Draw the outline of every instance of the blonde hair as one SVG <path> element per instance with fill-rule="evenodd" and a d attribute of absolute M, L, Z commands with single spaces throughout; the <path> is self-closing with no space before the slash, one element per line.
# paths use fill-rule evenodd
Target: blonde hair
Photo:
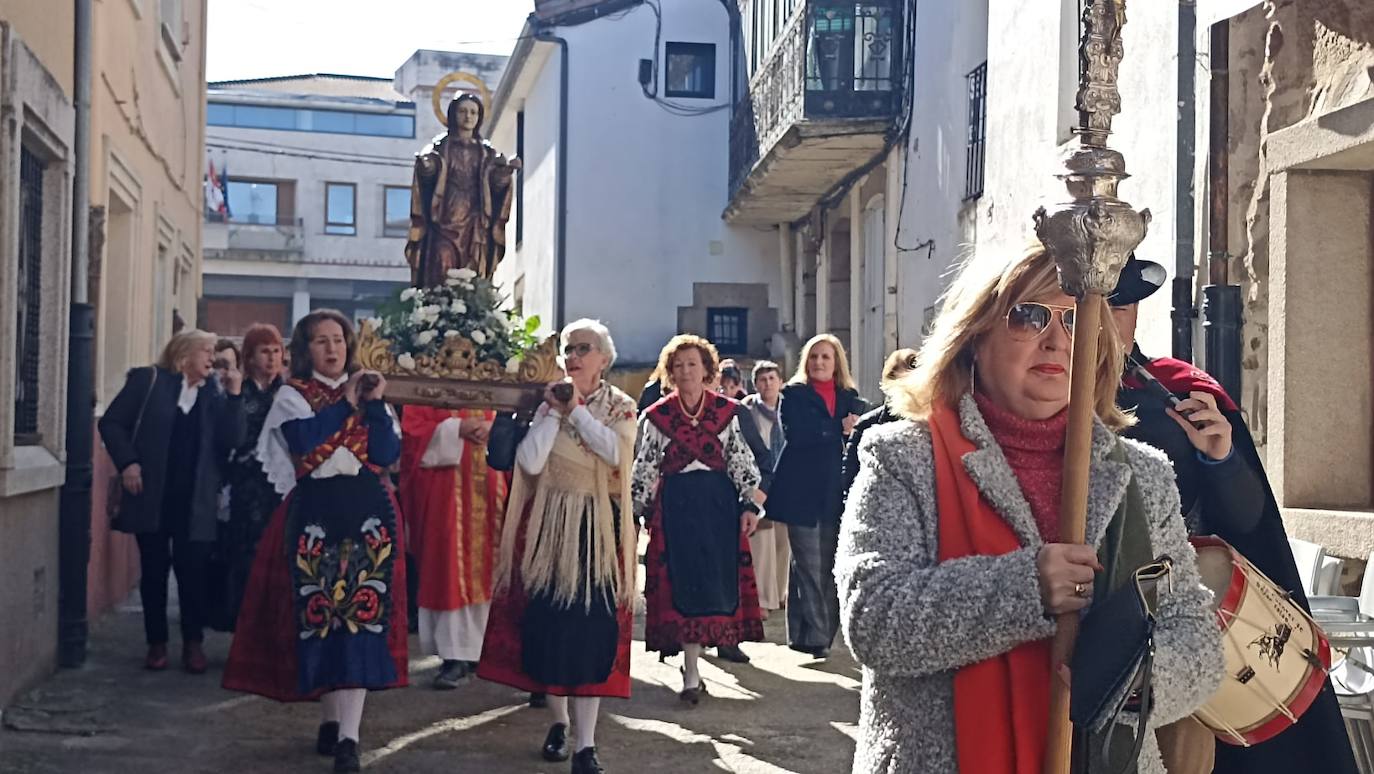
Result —
<path fill-rule="evenodd" d="M 941 402 L 953 405 L 971 389 L 975 349 L 983 337 L 1004 323 L 1011 306 L 1024 300 L 1044 297 L 1060 291 L 1056 266 L 1041 243 L 1034 242 L 1012 261 L 1005 263 L 975 259 L 966 263 L 945 294 L 931 332 L 923 344 L 913 371 L 883 386 L 892 410 L 909 419 L 927 419 L 934 405 Z M 1117 406 L 1116 399 L 1124 358 L 1106 299 L 1102 299 L 1093 405 L 1096 415 L 1112 430 L 1122 430 L 1134 421 Z"/>
<path fill-rule="evenodd" d="M 656 371 L 660 376 L 663 395 L 677 388 L 673 380 L 672 371 L 673 359 L 684 350 L 695 347 L 700 353 L 704 369 L 704 383 L 709 384 L 715 377 L 719 369 L 719 355 L 717 349 L 708 339 L 692 334 L 680 334 L 672 338 L 661 351 Z"/>
<path fill-rule="evenodd" d="M 808 384 L 807 365 L 811 352 L 817 344 L 825 343 L 831 346 L 835 354 L 835 369 L 833 379 L 837 387 L 845 389 L 858 390 L 852 376 L 844 347 L 837 337 L 828 333 L 822 333 L 814 336 L 805 344 L 800 353 L 798 366 L 789 383 L 802 384 Z"/>
<path fill-rule="evenodd" d="M 890 353 L 884 363 L 881 381 L 883 383 L 894 381 L 914 369 L 918 352 L 910 348 L 901 348 Z"/>
<path fill-rule="evenodd" d="M 187 358 L 196 350 L 208 343 L 213 348 L 219 340 L 215 334 L 192 328 L 176 333 L 166 344 L 156 364 L 159 368 L 176 373 L 180 372 Z"/>

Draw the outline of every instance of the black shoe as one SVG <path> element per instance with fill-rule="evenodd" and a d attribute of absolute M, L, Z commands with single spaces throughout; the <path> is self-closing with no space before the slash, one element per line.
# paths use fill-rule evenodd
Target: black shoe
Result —
<path fill-rule="evenodd" d="M 571 774 L 604 774 L 604 770 L 598 760 L 595 747 L 588 747 L 576 753 L 572 761 Z"/>
<path fill-rule="evenodd" d="M 532 708 L 543 708 L 547 707 L 547 697 L 545 693 L 530 693 L 529 698 L 529 706 Z"/>
<path fill-rule="evenodd" d="M 567 742 L 567 733 L 568 727 L 562 723 L 555 723 L 550 727 L 542 748 L 542 756 L 546 761 L 559 762 L 568 760 L 570 753 Z"/>
<path fill-rule="evenodd" d="M 328 721 L 320 724 L 318 731 L 317 738 L 316 750 L 319 755 L 326 756 L 331 756 L 335 754 L 336 746 L 338 742 L 339 722 Z"/>
<path fill-rule="evenodd" d="M 827 647 L 818 647 L 811 650 L 811 654 L 818 660 L 827 660 L 830 654 L 830 649 Z"/>
<path fill-rule="evenodd" d="M 474 675 L 477 673 L 479 666 L 479 661 L 464 661 L 463 663 L 465 664 L 468 670 L 469 674 Z"/>
<path fill-rule="evenodd" d="M 445 659 L 439 672 L 431 683 L 436 690 L 449 690 L 456 689 L 469 674 L 468 668 L 465 662 L 457 660 L 449 660 Z"/>
<path fill-rule="evenodd" d="M 341 739 L 335 747 L 334 756 L 334 772 L 361 772 L 361 766 L 358 742 L 351 739 Z"/>
<path fill-rule="evenodd" d="M 716 649 L 718 657 L 730 662 L 743 664 L 750 663 L 750 657 L 744 653 L 738 645 L 731 645 L 727 646 L 718 646 Z"/>

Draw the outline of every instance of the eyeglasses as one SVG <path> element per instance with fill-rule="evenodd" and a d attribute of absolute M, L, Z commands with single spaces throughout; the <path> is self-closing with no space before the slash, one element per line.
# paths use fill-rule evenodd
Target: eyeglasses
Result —
<path fill-rule="evenodd" d="M 1035 302 L 1022 302 L 1012 306 L 1006 316 L 1006 325 L 1013 339 L 1020 341 L 1028 341 L 1036 339 L 1048 330 L 1056 313 L 1060 316 L 1061 321 L 1067 334 L 1072 337 L 1074 328 L 1075 314 L 1074 307 L 1051 305 Z"/>
<path fill-rule="evenodd" d="M 584 343 L 570 344 L 563 348 L 563 355 L 566 357 L 576 356 L 580 358 L 584 357 L 591 353 L 595 348 L 592 343 L 582 342 Z"/>

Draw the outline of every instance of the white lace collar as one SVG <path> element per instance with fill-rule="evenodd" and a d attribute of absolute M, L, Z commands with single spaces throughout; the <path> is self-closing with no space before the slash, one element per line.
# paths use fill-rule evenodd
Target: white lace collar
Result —
<path fill-rule="evenodd" d="M 324 384 L 332 389 L 336 389 L 348 381 L 349 375 L 346 373 L 336 379 L 331 379 L 316 371 L 312 371 L 312 378 Z"/>

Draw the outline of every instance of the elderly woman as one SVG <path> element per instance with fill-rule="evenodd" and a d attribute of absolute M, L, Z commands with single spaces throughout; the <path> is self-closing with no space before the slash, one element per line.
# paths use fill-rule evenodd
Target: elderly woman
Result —
<path fill-rule="evenodd" d="M 779 416 L 783 379 L 780 365 L 772 361 L 762 360 L 755 364 L 751 376 L 756 392 L 744 398 L 742 404 L 752 417 L 766 445 L 767 451 L 762 457 L 755 453 L 762 480 L 761 489 L 770 491 L 772 475 L 785 443 L 785 438 Z M 778 523 L 768 518 L 762 518 L 750 543 L 760 602 L 766 620 L 769 611 L 782 608 L 786 603 L 790 560 L 790 550 L 786 525 Z"/>
<path fill-rule="evenodd" d="M 284 702 L 320 699 L 324 712 L 315 750 L 333 758 L 336 773 L 360 770 L 359 729 L 367 691 L 407 684 L 406 606 L 403 544 L 395 503 L 382 478 L 401 453 L 398 427 L 383 399 L 386 381 L 379 373 L 360 370 L 355 360 L 356 340 L 351 323 L 337 310 L 312 311 L 298 322 L 292 335 L 292 380 L 280 387 L 264 421 L 256 453 L 268 479 L 284 499 L 264 533 L 250 577 L 224 679 L 225 688 L 255 693 Z"/>
<path fill-rule="evenodd" d="M 572 759 L 572 774 L 601 774 L 594 738 L 601 697 L 630 697 L 630 646 L 636 585 L 636 531 L 630 508 L 630 477 L 635 437 L 636 401 L 603 379 L 617 356 L 610 333 L 602 323 L 584 319 L 569 324 L 561 333 L 566 381 L 551 384 L 516 454 L 516 466 L 497 564 L 497 590 L 492 606 L 477 676 L 531 692 L 546 694 L 555 719 L 541 750 L 548 762 Z M 567 735 L 570 723 L 576 738 L 570 750 Z"/>
<path fill-rule="evenodd" d="M 767 505 L 769 518 L 787 525 L 792 558 L 788 588 L 787 629 L 789 647 L 824 660 L 839 629 L 839 605 L 833 571 L 842 507 L 844 442 L 867 407 L 854 385 L 842 343 L 832 334 L 819 334 L 806 343 L 802 351 L 799 367 L 782 393 L 780 416 L 786 441 L 774 475 Z"/>
<path fill-rule="evenodd" d="M 860 452 L 861 468 L 847 504 L 837 566 L 845 636 L 863 668 L 863 700 L 855 772 L 1040 772 L 1051 676 L 1048 641 L 1054 630 L 1054 616 L 1083 610 L 1110 588 L 1094 588 L 1099 549 L 1110 522 L 1120 521 L 1122 534 L 1141 538 L 1120 550 L 1134 567 L 1162 554 L 1173 558 L 1172 577 L 1158 585 L 1153 674 L 1154 706 L 1137 771 L 1164 774 L 1152 728 L 1184 717 L 1203 703 L 1218 685 L 1223 670 L 1219 633 L 1186 536 L 1170 465 L 1159 451 L 1115 436 L 1129 421 L 1114 404 L 1122 357 L 1111 325 L 1082 333 L 1099 337 L 1087 522 L 1088 546 L 1058 543 L 1074 300 L 1061 293 L 1052 261 L 1039 245 L 987 274 L 967 266 L 953 285 L 912 372 L 888 388 L 890 404 L 906 419 L 870 430 Z M 1009 696 L 1028 710 L 1014 719 Z"/>
<path fill-rule="evenodd" d="M 125 384 L 98 423 L 102 440 L 122 479 L 123 494 L 114 529 L 135 534 L 139 548 L 141 571 L 140 585 L 147 645 L 145 668 L 158 671 L 168 667 L 167 574 L 174 568 L 179 588 L 183 669 L 197 675 L 208 668 L 202 645 L 210 585 L 206 575 L 216 535 L 221 461 L 241 442 L 245 431 L 240 390 L 243 376 L 233 367 L 214 372 L 215 335 L 193 329 L 172 336 L 155 366 L 130 370 Z"/>
<path fill-rule="evenodd" d="M 666 656 L 684 652 L 682 701 L 695 706 L 704 692 L 697 663 L 704 647 L 727 647 L 763 639 L 762 620 L 748 540 L 757 526 L 760 509 L 754 498 L 760 478 L 754 456 L 748 447 L 735 414 L 739 404 L 706 388 L 717 375 L 719 358 L 712 343 L 696 335 L 678 335 L 663 348 L 659 363 L 669 394 L 647 409 L 640 422 L 639 446 L 633 470 L 633 492 L 636 514 L 645 521 L 651 534 L 646 561 L 646 648 Z"/>
<path fill-rule="evenodd" d="M 228 591 L 227 618 L 231 625 L 236 620 L 255 555 L 257 542 L 281 499 L 264 472 L 255 452 L 263 424 L 282 381 L 284 343 L 278 328 L 269 324 L 254 324 L 244 333 L 243 346 L 246 379 L 243 386 L 243 404 L 247 427 L 245 441 L 231 453 L 225 473 L 229 491 L 228 519 L 221 532 L 221 549 L 226 555 L 228 573 Z"/>

